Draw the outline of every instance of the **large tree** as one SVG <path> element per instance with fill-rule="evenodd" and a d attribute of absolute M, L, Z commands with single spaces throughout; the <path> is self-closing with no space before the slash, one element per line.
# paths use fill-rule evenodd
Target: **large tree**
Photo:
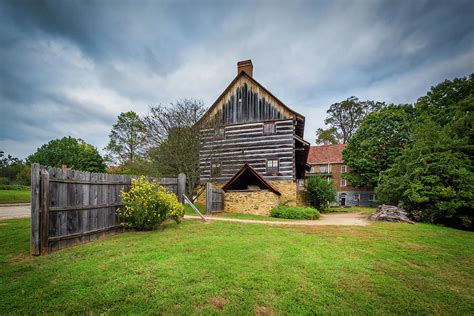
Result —
<path fill-rule="evenodd" d="M 474 75 L 467 78 L 462 78 L 444 82 L 432 88 L 427 95 L 419 99 L 416 105 L 417 117 L 413 135 L 414 142 L 403 150 L 389 169 L 381 173 L 380 182 L 377 191 L 380 201 L 388 203 L 401 203 L 415 215 L 426 221 L 461 227 L 469 229 L 474 229 L 474 111 Z"/>
<path fill-rule="evenodd" d="M 56 167 L 60 167 L 64 165 L 77 170 L 95 172 L 104 172 L 106 168 L 103 159 L 95 147 L 85 142 L 81 139 L 77 139 L 72 137 L 63 137 L 65 138 L 52 140 L 48 143 L 42 146 L 33 154 L 27 158 L 27 163 L 39 163 L 42 165 Z"/>
<path fill-rule="evenodd" d="M 410 105 L 391 105 L 368 115 L 352 138 L 343 152 L 343 157 L 350 170 L 344 177 L 354 186 L 360 187 L 369 186 L 375 187 L 378 183 L 379 176 L 380 172 L 389 168 L 400 154 L 404 147 L 410 143 L 411 139 L 412 120 L 414 113 L 414 108 Z"/>
<path fill-rule="evenodd" d="M 117 121 L 113 126 L 109 136 L 109 144 L 104 148 L 108 153 L 108 159 L 114 162 L 117 162 L 122 165 L 133 164 L 137 156 L 143 155 L 145 151 L 146 131 L 145 125 L 138 115 L 132 111 L 122 113 L 118 116 Z"/>
<path fill-rule="evenodd" d="M 144 121 L 147 128 L 148 137 L 150 148 L 148 156 L 159 171 L 161 175 L 168 176 L 175 176 L 180 173 L 185 173 L 187 177 L 187 194 L 192 195 L 199 178 L 199 152 L 201 147 L 200 132 L 200 127 L 196 124 L 206 111 L 206 108 L 201 100 L 184 99 L 168 105 L 158 105 L 150 108 L 149 114 L 145 116 Z"/>
<path fill-rule="evenodd" d="M 324 122 L 329 127 L 326 129 L 318 129 L 316 133 L 316 143 L 340 143 L 344 144 L 348 143 L 351 138 L 354 134 L 359 126 L 367 115 L 372 112 L 381 109 L 385 104 L 381 102 L 371 101 L 361 101 L 356 97 L 352 96 L 343 101 L 332 104 L 327 111 L 328 115 Z"/>

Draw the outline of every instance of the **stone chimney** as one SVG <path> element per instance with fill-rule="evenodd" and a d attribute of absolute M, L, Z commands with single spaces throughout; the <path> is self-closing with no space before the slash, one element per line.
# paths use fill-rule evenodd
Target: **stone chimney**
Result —
<path fill-rule="evenodd" d="M 237 64 L 237 74 L 239 74 L 243 71 L 244 72 L 249 76 L 252 77 L 253 75 L 253 65 L 251 60 L 249 59 L 250 60 L 239 61 Z"/>

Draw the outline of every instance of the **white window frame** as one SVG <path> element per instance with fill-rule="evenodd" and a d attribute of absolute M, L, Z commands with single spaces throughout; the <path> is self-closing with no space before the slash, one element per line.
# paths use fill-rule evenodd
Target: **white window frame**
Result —
<path fill-rule="evenodd" d="M 360 193 L 358 194 L 354 194 L 354 200 L 359 201 L 361 200 L 361 194 Z"/>
<path fill-rule="evenodd" d="M 278 158 L 275 158 L 271 159 L 267 159 L 266 162 L 266 173 L 271 175 L 274 174 L 278 174 L 279 172 L 280 162 Z M 276 173 L 275 171 L 275 167 L 274 165 L 275 161 L 277 165 L 276 168 Z M 270 165 L 272 166 L 269 166 Z"/>
<path fill-rule="evenodd" d="M 347 165 L 341 165 L 341 173 L 346 173 L 347 171 Z"/>
<path fill-rule="evenodd" d="M 376 201 L 376 194 L 374 193 L 372 194 L 370 194 L 369 197 L 369 201 Z"/>
<path fill-rule="evenodd" d="M 321 174 L 322 173 L 327 173 L 326 166 L 325 165 L 321 165 L 319 170 Z"/>
<path fill-rule="evenodd" d="M 340 179 L 340 187 L 347 187 L 347 180 L 345 179 Z"/>

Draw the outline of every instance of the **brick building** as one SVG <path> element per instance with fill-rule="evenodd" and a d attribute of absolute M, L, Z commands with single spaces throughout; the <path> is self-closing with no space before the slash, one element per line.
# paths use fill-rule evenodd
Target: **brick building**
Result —
<path fill-rule="evenodd" d="M 344 144 L 331 145 L 311 146 L 307 162 L 311 166 L 311 170 L 307 172 L 306 177 L 313 176 L 320 176 L 332 181 L 337 193 L 337 205 L 346 206 L 374 206 L 377 204 L 376 197 L 372 188 L 360 188 L 352 187 L 350 183 L 342 177 L 343 173 L 348 172 L 348 167 L 344 163 L 342 153 L 346 145 Z"/>

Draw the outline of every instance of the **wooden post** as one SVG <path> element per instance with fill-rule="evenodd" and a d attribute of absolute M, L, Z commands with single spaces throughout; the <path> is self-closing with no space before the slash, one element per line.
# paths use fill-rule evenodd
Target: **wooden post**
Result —
<path fill-rule="evenodd" d="M 48 251 L 48 224 L 49 214 L 48 216 L 49 208 L 49 175 L 48 171 L 44 170 L 41 173 L 41 220 L 40 237 L 41 235 L 41 247 L 40 245 L 41 254 L 46 254 Z"/>
<path fill-rule="evenodd" d="M 206 214 L 211 215 L 212 213 L 212 185 L 209 181 L 207 184 L 206 182 Z"/>
<path fill-rule="evenodd" d="M 178 200 L 182 203 L 184 203 L 184 199 L 183 195 L 185 194 L 186 182 L 186 176 L 184 173 L 180 173 L 178 176 L 177 191 Z"/>
<path fill-rule="evenodd" d="M 32 194 L 31 207 L 31 222 L 30 245 L 30 255 L 40 255 L 40 165 L 37 163 L 33 163 L 31 167 L 31 190 Z"/>

